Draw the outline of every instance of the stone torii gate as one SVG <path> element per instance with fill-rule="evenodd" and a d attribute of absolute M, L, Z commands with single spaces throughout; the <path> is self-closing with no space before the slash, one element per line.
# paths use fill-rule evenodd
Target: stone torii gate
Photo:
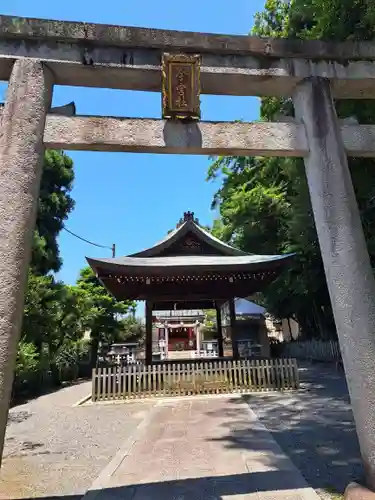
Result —
<path fill-rule="evenodd" d="M 347 155 L 375 157 L 375 125 L 350 124 L 337 121 L 333 98 L 375 98 L 375 43 L 355 43 L 329 44 L 321 42 L 205 34 L 7 17 L 0 15 L 0 79 L 9 80 L 7 99 L 1 115 L 0 138 L 0 450 L 2 450 L 23 307 L 27 270 L 29 262 L 44 148 L 62 148 L 69 150 L 119 151 L 153 153 L 234 155 L 304 156 L 313 210 L 347 378 L 368 485 L 375 491 L 375 284 L 347 161 Z M 55 115 L 49 113 L 53 84 L 161 92 L 163 78 L 162 61 L 165 52 L 173 54 L 186 52 L 185 57 L 199 59 L 201 91 L 206 94 L 269 96 L 293 96 L 296 119 L 287 123 L 243 123 L 207 122 L 196 120 L 164 120 Z"/>

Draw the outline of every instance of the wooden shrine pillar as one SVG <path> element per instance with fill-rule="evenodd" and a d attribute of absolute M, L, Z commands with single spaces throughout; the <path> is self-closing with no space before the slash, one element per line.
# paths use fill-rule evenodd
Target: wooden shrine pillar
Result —
<path fill-rule="evenodd" d="M 164 336 L 165 342 L 165 359 L 168 359 L 169 355 L 169 332 L 168 323 L 166 323 L 164 324 L 165 330 L 164 329 L 165 333 Z"/>
<path fill-rule="evenodd" d="M 153 303 L 149 301 L 146 301 L 145 311 L 146 327 L 145 350 L 145 361 L 146 365 L 151 365 L 152 363 L 153 340 L 152 337 L 152 321 Z"/>
<path fill-rule="evenodd" d="M 218 354 L 219 358 L 224 356 L 223 341 L 222 322 L 220 306 L 220 303 L 216 302 L 215 301 L 216 315 L 217 330 L 218 348 Z"/>
<path fill-rule="evenodd" d="M 231 334 L 232 350 L 234 359 L 239 359 L 239 354 L 237 340 L 236 318 L 235 307 L 234 298 L 232 298 L 229 302 L 230 324 Z"/>
<path fill-rule="evenodd" d="M 201 339 L 200 324 L 197 323 L 195 327 L 196 345 L 196 352 L 198 357 L 200 357 L 201 351 Z"/>

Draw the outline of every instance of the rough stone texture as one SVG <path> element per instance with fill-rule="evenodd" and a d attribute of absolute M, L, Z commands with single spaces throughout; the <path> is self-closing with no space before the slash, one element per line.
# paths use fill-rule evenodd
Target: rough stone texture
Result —
<path fill-rule="evenodd" d="M 0 477 L 0 499 L 7 500 L 53 497 L 69 500 L 79 499 L 96 479 L 118 451 L 124 442 L 132 436 L 141 422 L 147 417 L 155 402 L 140 401 L 123 404 L 90 404 L 74 407 L 75 403 L 89 393 L 92 383 L 88 382 L 63 389 L 10 409 L 3 462 Z"/>
<path fill-rule="evenodd" d="M 340 127 L 343 142 L 348 156 L 363 157 L 375 157 L 375 125 L 353 125 L 344 124 Z"/>
<path fill-rule="evenodd" d="M 50 148 L 63 148 L 68 150 L 124 151 L 131 152 L 177 154 L 232 154 L 278 156 L 306 156 L 309 152 L 304 126 L 293 119 L 284 122 L 246 123 L 224 122 L 206 122 L 188 123 L 151 119 L 74 116 L 74 103 L 64 106 L 51 109 L 46 121 L 44 144 Z M 348 124 L 346 120 L 340 120 L 340 128 L 347 154 L 356 157 L 375 157 L 375 125 Z M 0 123 L 3 110 L 0 107 Z"/>
<path fill-rule="evenodd" d="M 75 150 L 118 151 L 151 153 L 190 154 L 214 154 L 218 153 L 230 155 L 250 154 L 272 156 L 304 156 L 307 152 L 307 146 L 303 127 L 296 124 L 206 122 L 186 123 L 170 121 L 146 119 L 129 119 L 102 117 L 65 117 L 48 115 L 44 140 L 47 147 Z"/>
<path fill-rule="evenodd" d="M 32 234 L 34 227 L 44 148 L 43 137 L 46 113 L 50 106 L 53 82 L 51 74 L 40 61 L 20 60 L 15 63 L 9 84 L 6 102 L 2 116 L 0 143 L 0 315 L 0 455 L 1 457 L 16 355 L 17 344 L 21 326 L 25 284 L 31 249 Z"/>
<path fill-rule="evenodd" d="M 375 384 L 375 282 L 364 236 L 344 147 L 330 90 L 329 81 L 315 78 L 304 81 L 299 88 L 294 100 L 296 115 L 304 123 L 311 153 L 305 159 L 305 164 L 312 205 L 330 296 L 340 344 L 367 481 L 370 487 L 375 490 Z"/>
<path fill-rule="evenodd" d="M 366 61 L 352 61 L 348 64 L 330 61 L 313 62 L 306 59 L 297 58 L 269 59 L 265 65 L 263 58 L 240 55 L 203 54 L 201 76 L 203 93 L 243 95 L 288 95 L 301 79 L 312 75 L 328 77 L 334 82 L 333 89 L 336 96 L 370 97 L 374 87 L 375 68 L 373 63 Z M 56 82 L 60 84 L 96 86 L 156 91 L 161 90 L 161 53 L 152 49 L 142 48 L 126 49 L 117 47 L 93 46 L 84 47 L 80 44 L 68 44 L 44 41 L 10 39 L 0 41 L 0 77 L 7 79 L 10 58 L 29 57 L 38 58 L 50 64 L 56 76 Z"/>
<path fill-rule="evenodd" d="M 308 155 L 308 146 L 304 126 L 299 123 L 260 123 L 208 122 L 187 123 L 150 119 L 99 117 L 68 117 L 48 115 L 46 125 L 44 140 L 46 147 L 70 150 L 84 150 L 173 154 L 232 155 L 293 156 L 299 157 Z M 355 125 L 341 124 L 341 132 L 347 154 L 356 157 L 375 157 L 375 125 Z"/>
<path fill-rule="evenodd" d="M 375 493 L 372 491 L 366 488 L 365 487 L 353 482 L 349 484 L 345 491 L 344 498 L 344 500 L 374 500 L 375 498 Z"/>
<path fill-rule="evenodd" d="M 234 54 L 239 53 L 256 54 L 270 58 L 275 57 L 305 57 L 311 59 L 342 60 L 375 59 L 375 46 L 370 42 L 350 42 L 333 43 L 317 41 L 301 40 L 275 39 L 245 36 L 200 33 L 118 26 L 76 22 L 68 22 L 8 16 L 0 16 L 0 38 L 29 38 L 37 40 L 46 39 L 70 43 L 75 41 L 105 44 L 116 46 L 156 48 L 166 50 L 184 50 L 205 52 Z"/>
<path fill-rule="evenodd" d="M 312 61 L 301 57 L 267 58 L 251 55 L 222 54 L 214 52 L 202 54 L 201 83 L 202 93 L 228 95 L 291 96 L 298 82 L 307 77 L 319 76 L 331 79 L 333 95 L 338 98 L 373 98 L 375 83 L 375 64 L 369 60 L 344 62 L 329 60 Z M 12 38 L 0 39 L 0 79 L 8 79 L 10 72 L 12 59 L 24 57 L 36 58 L 48 63 L 55 76 L 57 84 L 150 91 L 161 92 L 161 51 L 146 46 L 129 48 L 89 44 L 57 42 L 53 40 L 47 40 Z"/>
<path fill-rule="evenodd" d="M 51 113 L 59 116 L 47 116 L 44 138 L 44 144 L 50 148 L 63 148 L 67 150 L 85 150 L 177 154 L 232 154 L 278 156 L 307 156 L 308 146 L 304 126 L 296 121 L 271 123 L 259 123 L 209 122 L 186 123 L 152 119 L 70 116 L 73 106 L 67 105 L 60 108 L 52 108 Z M 356 157 L 375 157 L 375 125 L 366 125 L 348 124 L 342 120 L 340 128 L 347 154 Z M 0 124 L 2 112 L 0 108 Z"/>

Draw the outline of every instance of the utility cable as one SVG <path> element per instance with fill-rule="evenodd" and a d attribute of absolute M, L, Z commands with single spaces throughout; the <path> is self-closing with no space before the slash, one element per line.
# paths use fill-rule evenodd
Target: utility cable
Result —
<path fill-rule="evenodd" d="M 73 236 L 82 241 L 86 243 L 96 247 L 106 249 L 110 249 L 112 252 L 114 258 L 115 255 L 115 245 L 114 243 L 111 247 L 95 243 L 88 240 L 82 237 L 71 231 L 64 225 L 63 228 L 64 230 Z"/>

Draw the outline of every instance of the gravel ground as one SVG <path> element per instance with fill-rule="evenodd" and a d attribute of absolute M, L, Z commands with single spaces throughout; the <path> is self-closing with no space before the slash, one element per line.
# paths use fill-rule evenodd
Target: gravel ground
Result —
<path fill-rule="evenodd" d="M 0 500 L 9 500 L 60 495 L 82 495 L 96 478 L 147 413 L 152 404 L 145 402 L 123 404 L 71 406 L 90 392 L 90 383 L 82 383 L 39 398 L 11 409 L 8 424 L 0 484 Z"/>
<path fill-rule="evenodd" d="M 301 390 L 295 393 L 273 394 L 267 393 L 246 397 L 248 403 L 260 420 L 265 425 L 284 452 L 289 456 L 311 486 L 319 492 L 323 497 L 327 498 L 326 491 L 342 493 L 349 482 L 363 477 L 359 448 L 343 370 L 338 371 L 332 366 L 321 364 L 306 365 L 300 368 Z M 229 446 L 240 449 L 252 444 L 246 444 L 246 429 L 241 433 L 228 432 L 227 441 Z"/>

